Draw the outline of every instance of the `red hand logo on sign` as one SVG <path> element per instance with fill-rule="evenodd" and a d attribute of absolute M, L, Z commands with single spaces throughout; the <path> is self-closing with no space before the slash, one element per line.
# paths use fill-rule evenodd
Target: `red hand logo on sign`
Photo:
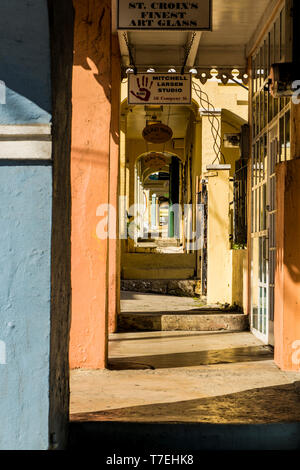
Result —
<path fill-rule="evenodd" d="M 138 99 L 144 102 L 148 102 L 150 98 L 151 94 L 151 89 L 154 81 L 150 81 L 150 85 L 149 82 L 149 77 L 143 75 L 142 80 L 142 85 L 140 84 L 140 80 L 141 79 L 137 78 L 137 82 L 138 92 L 136 93 L 132 91 L 130 93 Z M 149 88 L 148 85 L 148 83 L 149 84 Z"/>

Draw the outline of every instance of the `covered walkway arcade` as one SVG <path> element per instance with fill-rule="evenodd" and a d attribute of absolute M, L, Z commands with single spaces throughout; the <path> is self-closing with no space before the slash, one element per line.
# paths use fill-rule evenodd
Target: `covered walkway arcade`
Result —
<path fill-rule="evenodd" d="M 300 70 L 298 48 L 300 41 L 300 0 L 204 0 L 165 2 L 114 0 L 1 0 L 0 5 L 0 218 L 0 449 L 35 449 L 92 448 L 103 451 L 136 448 L 195 452 L 205 449 L 300 449 L 299 369 L 300 365 L 300 117 L 299 88 L 294 94 L 291 78 Z M 195 28 L 196 14 L 176 30 L 167 30 L 169 11 L 198 10 L 201 23 L 206 17 L 206 26 Z M 136 29 L 136 20 L 144 28 L 144 17 L 160 7 L 158 17 L 168 19 L 157 30 Z M 118 20 L 118 4 L 130 12 Z"/>

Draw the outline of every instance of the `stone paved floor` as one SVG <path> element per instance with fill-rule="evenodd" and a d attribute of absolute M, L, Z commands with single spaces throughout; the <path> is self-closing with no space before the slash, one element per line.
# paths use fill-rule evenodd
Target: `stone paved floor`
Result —
<path fill-rule="evenodd" d="M 272 360 L 272 351 L 248 332 L 235 333 L 159 332 L 127 333 L 111 335 L 109 349 L 111 370 L 97 371 L 76 370 L 71 372 L 71 420 L 78 421 L 83 420 L 149 422 L 192 422 L 215 423 L 268 423 L 300 421 L 300 373 L 289 373 L 280 371 Z"/>

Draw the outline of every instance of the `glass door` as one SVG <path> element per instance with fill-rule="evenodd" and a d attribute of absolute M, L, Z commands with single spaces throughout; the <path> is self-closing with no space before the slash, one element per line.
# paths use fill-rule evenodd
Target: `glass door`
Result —
<path fill-rule="evenodd" d="M 276 253 L 276 179 L 275 168 L 278 161 L 279 150 L 278 141 L 278 124 L 276 124 L 257 141 L 253 152 L 252 171 L 252 231 L 251 256 L 252 294 L 251 317 L 251 329 L 256 336 L 267 344 L 274 344 L 274 300 Z"/>
<path fill-rule="evenodd" d="M 278 125 L 277 124 L 273 126 L 269 132 L 268 141 L 269 164 L 268 167 L 268 202 L 267 206 L 268 214 L 268 247 L 269 269 L 268 281 L 269 297 L 268 301 L 269 331 L 268 339 L 269 344 L 274 345 L 274 306 L 275 284 L 276 251 L 276 177 L 275 168 L 278 161 L 279 153 Z"/>
<path fill-rule="evenodd" d="M 267 205 L 268 183 L 268 143 L 267 132 L 254 144 L 252 164 L 252 224 L 251 247 L 251 276 L 252 290 L 251 321 L 251 329 L 256 336 L 266 343 L 268 343 L 268 286 L 269 282 L 268 275 L 269 264 L 268 253 L 268 242 Z"/>

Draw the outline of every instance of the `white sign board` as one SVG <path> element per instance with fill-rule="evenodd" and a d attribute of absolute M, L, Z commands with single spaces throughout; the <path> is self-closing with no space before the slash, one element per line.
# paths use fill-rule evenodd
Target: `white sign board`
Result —
<path fill-rule="evenodd" d="M 176 1 L 161 1 L 145 0 L 142 2 L 123 0 L 118 0 L 118 29 L 123 30 L 186 30 L 199 31 L 212 30 L 212 0 Z"/>
<path fill-rule="evenodd" d="M 191 90 L 191 74 L 185 74 L 183 75 L 175 73 L 162 74 L 156 73 L 140 73 L 136 74 L 130 73 L 128 76 L 128 104 L 135 105 L 139 104 L 172 105 L 191 104 L 192 95 Z"/>

